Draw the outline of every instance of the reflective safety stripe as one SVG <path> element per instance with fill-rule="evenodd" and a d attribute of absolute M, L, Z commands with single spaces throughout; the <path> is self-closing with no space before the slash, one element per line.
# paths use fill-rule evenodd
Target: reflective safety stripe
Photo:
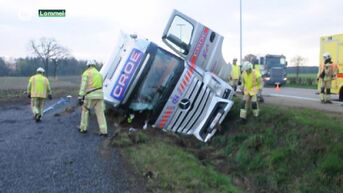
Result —
<path fill-rule="evenodd" d="M 247 117 L 247 111 L 244 109 L 240 109 L 240 118 L 246 119 Z"/>

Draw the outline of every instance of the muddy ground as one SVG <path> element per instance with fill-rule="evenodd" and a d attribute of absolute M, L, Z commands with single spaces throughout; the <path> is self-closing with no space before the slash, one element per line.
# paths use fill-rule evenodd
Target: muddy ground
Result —
<path fill-rule="evenodd" d="M 112 137 L 103 138 L 97 135 L 98 131 L 95 118 L 91 115 L 90 126 L 87 134 L 80 134 L 77 129 L 80 119 L 80 108 L 72 108 L 67 111 L 61 109 L 46 114 L 43 118 L 42 122 L 37 123 L 33 120 L 28 99 L 21 100 L 11 100 L 7 102 L 1 101 L 0 107 L 0 192 L 6 193 L 43 192 L 116 192 L 120 193 L 127 192 L 144 192 L 144 186 L 136 178 L 120 155 L 117 149 L 111 148 L 110 142 Z M 113 136 L 113 127 L 109 126 L 109 135 Z M 57 99 L 52 101 L 48 101 L 46 106 L 53 104 Z M 75 99 L 72 103 L 76 103 Z"/>

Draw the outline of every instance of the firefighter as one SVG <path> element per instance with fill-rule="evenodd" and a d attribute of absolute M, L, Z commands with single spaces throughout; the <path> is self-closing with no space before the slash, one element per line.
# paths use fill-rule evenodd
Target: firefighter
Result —
<path fill-rule="evenodd" d="M 240 68 L 237 63 L 237 58 L 234 58 L 233 61 L 231 75 L 230 73 L 229 79 L 231 83 L 231 85 L 234 89 L 235 92 L 237 89 L 238 84 L 240 76 Z"/>
<path fill-rule="evenodd" d="M 256 73 L 253 69 L 253 65 L 249 62 L 245 62 L 243 66 L 242 81 L 242 83 L 243 99 L 241 102 L 240 117 L 243 123 L 245 123 L 247 118 L 247 114 L 248 108 L 251 104 L 253 115 L 258 118 L 259 113 L 259 109 L 257 99 L 257 95 L 258 91 L 261 86 L 261 77 L 258 77 Z"/>
<path fill-rule="evenodd" d="M 332 103 L 330 99 L 331 89 L 331 84 L 332 80 L 336 78 L 338 69 L 336 64 L 333 64 L 332 59 L 330 54 L 326 52 L 326 53 L 323 54 L 324 64 L 320 65 L 319 74 L 318 72 L 317 79 L 321 83 L 320 98 L 321 102 L 324 103 Z"/>
<path fill-rule="evenodd" d="M 51 100 L 52 99 L 51 90 L 49 82 L 49 80 L 43 75 L 45 71 L 43 68 L 40 67 L 35 71 L 38 72 L 34 75 L 30 77 L 27 87 L 27 92 L 28 98 L 31 98 L 31 106 L 35 121 L 37 122 L 41 121 L 41 119 L 43 115 L 44 104 L 45 100 L 47 97 Z"/>
<path fill-rule="evenodd" d="M 253 62 L 253 70 L 255 71 L 257 78 L 262 78 L 261 69 L 260 65 L 257 59 L 254 59 Z M 264 85 L 263 86 L 263 81 L 261 81 L 260 88 L 258 89 L 257 98 L 258 102 L 259 102 L 263 103 L 264 101 L 264 99 L 262 95 L 262 89 Z"/>
<path fill-rule="evenodd" d="M 82 107 L 81 120 L 79 131 L 81 133 L 86 133 L 88 125 L 89 113 L 90 109 L 94 108 L 100 130 L 99 136 L 107 136 L 107 124 L 104 112 L 105 109 L 103 92 L 102 88 L 103 84 L 103 77 L 95 67 L 97 63 L 93 60 L 87 61 L 87 69 L 82 75 L 82 79 L 78 99 L 79 103 Z"/>

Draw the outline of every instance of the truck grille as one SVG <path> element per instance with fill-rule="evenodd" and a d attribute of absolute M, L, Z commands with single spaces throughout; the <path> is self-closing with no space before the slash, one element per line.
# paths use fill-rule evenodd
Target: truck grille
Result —
<path fill-rule="evenodd" d="M 202 120 L 201 115 L 205 114 L 201 112 L 206 112 L 209 105 L 209 103 L 214 95 L 208 87 L 207 87 L 195 76 L 190 83 L 190 85 L 181 99 L 189 100 L 190 104 L 189 108 L 185 109 L 178 107 L 171 120 L 169 125 L 167 127 L 168 130 L 175 132 L 187 134 L 192 134 L 192 129 L 196 127 Z"/>
<path fill-rule="evenodd" d="M 283 69 L 279 68 L 272 68 L 270 74 L 271 81 L 275 82 L 279 82 L 283 80 L 284 76 L 284 74 Z"/>

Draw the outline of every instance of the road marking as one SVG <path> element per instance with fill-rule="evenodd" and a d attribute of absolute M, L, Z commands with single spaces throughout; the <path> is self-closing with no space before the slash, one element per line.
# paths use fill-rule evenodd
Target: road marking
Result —
<path fill-rule="evenodd" d="M 318 99 L 306 97 L 294 96 L 290 95 L 276 94 L 267 94 L 267 96 L 281 97 L 290 98 L 297 99 L 306 100 L 320 102 L 319 99 L 318 97 Z M 332 103 L 337 104 L 341 104 L 341 102 L 332 101 Z"/>

